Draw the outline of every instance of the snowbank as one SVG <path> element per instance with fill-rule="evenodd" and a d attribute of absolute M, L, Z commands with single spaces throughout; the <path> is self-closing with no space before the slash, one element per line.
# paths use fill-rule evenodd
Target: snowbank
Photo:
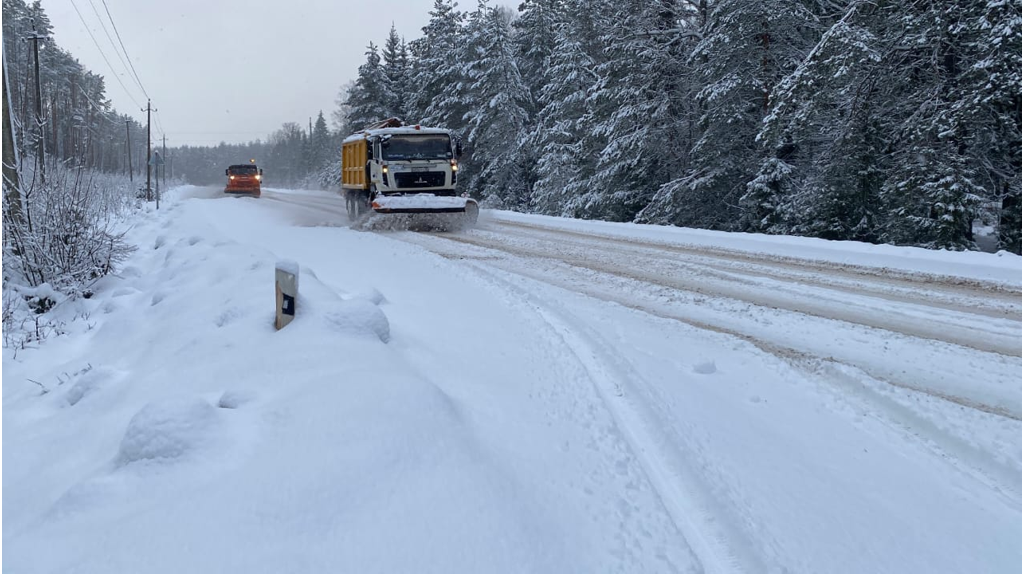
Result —
<path fill-rule="evenodd" d="M 609 237 L 658 242 L 669 245 L 694 246 L 762 255 L 771 258 L 790 258 L 889 270 L 895 272 L 925 273 L 1020 286 L 1022 277 L 1022 257 L 1006 252 L 991 253 L 944 251 L 886 245 L 876 245 L 851 241 L 831 241 L 813 238 L 745 233 L 735 233 L 685 228 L 581 220 L 498 211 L 486 211 L 484 217 L 496 222 L 508 222 L 554 229 L 585 232 Z"/>

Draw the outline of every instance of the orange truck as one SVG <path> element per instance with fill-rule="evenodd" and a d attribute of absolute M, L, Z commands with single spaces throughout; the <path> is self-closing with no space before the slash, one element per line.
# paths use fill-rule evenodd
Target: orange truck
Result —
<path fill-rule="evenodd" d="M 341 186 L 345 197 L 349 218 L 355 220 L 368 210 L 384 214 L 451 214 L 459 224 L 475 224 L 480 209 L 476 201 L 456 191 L 461 145 L 446 129 L 406 125 L 396 118 L 390 118 L 347 137 L 342 144 L 342 176 Z"/>
<path fill-rule="evenodd" d="M 243 194 L 255 197 L 259 197 L 261 193 L 261 183 L 263 170 L 257 167 L 254 160 L 251 160 L 249 164 L 245 164 L 231 165 L 226 169 L 225 174 L 229 179 L 223 192 L 231 194 Z"/>

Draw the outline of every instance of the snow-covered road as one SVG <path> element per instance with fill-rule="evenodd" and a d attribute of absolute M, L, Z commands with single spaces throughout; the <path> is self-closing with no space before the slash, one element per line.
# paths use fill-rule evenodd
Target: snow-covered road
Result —
<path fill-rule="evenodd" d="M 14 356 L 5 348 L 4 423 L 4 546 L 18 571 L 110 571 L 148 563 L 147 571 L 235 571 L 752 572 L 1019 572 L 1021 567 L 1021 275 L 1019 258 L 563 220 L 486 212 L 478 229 L 457 233 L 367 232 L 348 229 L 342 200 L 328 193 L 268 190 L 260 200 L 223 198 L 214 190 L 189 188 L 132 233 L 142 247 L 123 278 L 104 280 L 87 306 L 93 325 Z M 197 431 L 178 441 L 191 456 L 135 460 L 133 430 L 146 407 Z M 282 257 L 302 265 L 300 312 L 293 326 L 274 334 L 267 321 L 268 270 Z M 390 328 L 387 344 L 350 333 L 380 297 Z M 70 383 L 43 396 L 26 379 L 48 381 L 86 365 L 115 382 Z M 225 391 L 244 398 L 236 409 L 166 406 L 185 397 L 223 403 Z"/>
<path fill-rule="evenodd" d="M 512 214 L 490 214 L 478 228 L 461 233 L 393 233 L 388 236 L 419 245 L 444 257 L 467 262 L 470 266 L 496 269 L 709 330 L 735 335 L 769 352 L 787 357 L 820 359 L 857 368 L 882 382 L 947 398 L 960 404 L 1021 419 L 1021 282 L 978 280 L 956 276 L 776 255 L 754 240 L 745 249 L 694 245 L 673 241 L 671 233 L 659 239 L 608 236 L 591 224 L 592 232 L 549 218 L 525 219 Z M 333 197 L 290 194 L 273 196 L 291 204 L 337 214 L 343 206 Z M 998 367 L 979 378 L 975 364 L 980 360 Z"/>

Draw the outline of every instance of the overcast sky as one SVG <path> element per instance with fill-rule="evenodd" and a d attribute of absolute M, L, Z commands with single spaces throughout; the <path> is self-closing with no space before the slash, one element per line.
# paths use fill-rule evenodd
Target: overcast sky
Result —
<path fill-rule="evenodd" d="M 234 142 L 264 138 L 289 120 L 304 124 L 322 109 L 329 122 L 340 87 L 355 78 L 369 40 L 382 45 L 392 24 L 409 41 L 420 35 L 434 0 L 150 0 L 105 0 L 133 64 L 157 111 L 153 132 L 166 132 L 169 145 L 214 145 L 221 141 Z M 108 32 L 117 41 L 100 0 L 41 0 L 53 25 L 56 42 L 89 69 L 106 77 L 107 94 L 116 109 L 145 121 L 145 98 L 115 54 L 95 12 L 102 16 Z M 89 35 L 86 24 L 114 69 L 109 66 Z M 475 8 L 475 0 L 459 2 L 462 9 Z M 111 76 L 117 72 L 130 95 Z M 515 8 L 515 0 L 497 3 Z M 86 23 L 78 17 L 76 5 Z"/>

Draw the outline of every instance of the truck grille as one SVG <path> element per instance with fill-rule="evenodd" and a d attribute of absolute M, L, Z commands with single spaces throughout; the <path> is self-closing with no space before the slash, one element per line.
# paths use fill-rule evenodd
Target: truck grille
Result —
<path fill-rule="evenodd" d="M 445 172 L 426 172 L 398 173 L 394 174 L 396 183 L 398 188 L 414 188 L 441 187 L 445 185 Z"/>

